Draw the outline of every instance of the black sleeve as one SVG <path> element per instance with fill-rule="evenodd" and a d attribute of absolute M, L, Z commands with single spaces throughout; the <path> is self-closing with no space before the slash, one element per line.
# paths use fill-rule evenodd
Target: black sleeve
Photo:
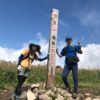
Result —
<path fill-rule="evenodd" d="M 48 57 L 48 56 L 44 58 L 39 58 L 38 61 L 43 61 L 47 59 Z"/>
<path fill-rule="evenodd" d="M 19 57 L 18 61 L 18 65 L 21 65 L 21 61 L 24 56 L 22 53 Z"/>

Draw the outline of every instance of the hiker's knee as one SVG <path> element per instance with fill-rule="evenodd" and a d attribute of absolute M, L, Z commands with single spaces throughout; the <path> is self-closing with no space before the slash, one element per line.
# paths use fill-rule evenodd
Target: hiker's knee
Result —
<path fill-rule="evenodd" d="M 77 76 L 73 76 L 74 81 L 78 81 L 78 77 Z"/>
<path fill-rule="evenodd" d="M 62 79 L 65 80 L 66 78 L 66 76 L 64 75 L 62 75 Z"/>

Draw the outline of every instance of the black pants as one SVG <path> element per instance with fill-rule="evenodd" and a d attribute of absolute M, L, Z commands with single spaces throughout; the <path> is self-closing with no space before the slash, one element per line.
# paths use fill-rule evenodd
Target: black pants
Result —
<path fill-rule="evenodd" d="M 21 91 L 21 87 L 24 82 L 25 81 L 27 77 L 23 76 L 19 76 L 18 74 L 18 83 L 14 93 L 17 95 L 20 95 Z"/>

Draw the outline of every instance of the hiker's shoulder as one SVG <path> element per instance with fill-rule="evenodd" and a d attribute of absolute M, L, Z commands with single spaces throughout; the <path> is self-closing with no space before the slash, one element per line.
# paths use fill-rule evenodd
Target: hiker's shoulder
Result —
<path fill-rule="evenodd" d="M 74 45 L 74 49 L 78 52 L 79 52 L 79 47 L 76 45 Z"/>
<path fill-rule="evenodd" d="M 62 48 L 62 51 L 66 49 L 66 46 Z"/>
<path fill-rule="evenodd" d="M 29 49 L 27 48 L 25 49 L 24 50 L 24 51 L 29 52 Z"/>
<path fill-rule="evenodd" d="M 29 52 L 29 49 L 24 49 L 22 53 L 23 54 L 25 54 Z"/>
<path fill-rule="evenodd" d="M 76 45 L 73 46 L 76 48 L 78 48 L 78 46 Z"/>
<path fill-rule="evenodd" d="M 73 44 L 70 46 L 77 48 L 78 46 Z"/>

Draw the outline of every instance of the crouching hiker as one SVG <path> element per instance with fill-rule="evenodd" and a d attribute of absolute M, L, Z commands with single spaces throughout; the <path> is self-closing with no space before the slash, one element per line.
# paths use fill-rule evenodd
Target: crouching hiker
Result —
<path fill-rule="evenodd" d="M 66 56 L 65 63 L 65 64 L 62 75 L 62 79 L 66 87 L 66 90 L 69 91 L 71 90 L 70 86 L 66 78 L 70 71 L 71 69 L 72 71 L 74 83 L 74 88 L 72 97 L 73 97 L 74 99 L 78 97 L 77 96 L 76 92 L 77 94 L 78 84 L 78 64 L 77 63 L 79 62 L 79 58 L 78 58 L 76 53 L 78 52 L 78 53 L 82 54 L 81 46 L 81 42 L 77 44 L 79 45 L 78 46 L 74 46 L 72 43 L 72 39 L 69 35 L 66 39 L 67 46 L 62 49 L 61 53 L 58 52 L 58 49 L 56 50 L 59 57 Z"/>
<path fill-rule="evenodd" d="M 29 49 L 25 49 L 22 53 L 19 58 L 18 65 L 18 69 L 17 67 L 18 73 L 18 83 L 16 88 L 13 94 L 10 99 L 12 100 L 14 98 L 17 100 L 19 100 L 20 93 L 21 91 L 21 87 L 24 82 L 26 79 L 27 78 L 29 77 L 30 73 L 30 71 L 31 65 L 34 60 L 43 61 L 47 59 L 48 57 L 48 56 L 44 58 L 39 58 L 36 53 L 37 52 L 40 56 L 41 54 L 40 48 L 41 49 L 40 45 L 36 42 L 35 42 L 29 45 Z"/>

